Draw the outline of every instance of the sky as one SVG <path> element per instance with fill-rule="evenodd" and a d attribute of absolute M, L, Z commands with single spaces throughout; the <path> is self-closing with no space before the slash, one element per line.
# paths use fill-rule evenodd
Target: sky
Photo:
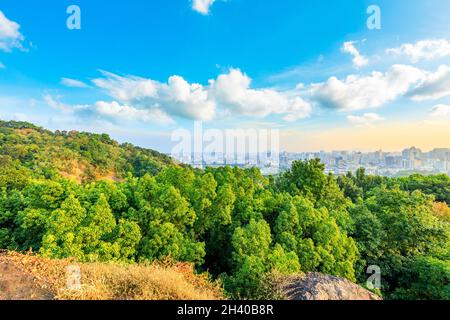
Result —
<path fill-rule="evenodd" d="M 281 149 L 292 152 L 328 150 L 399 150 L 413 145 L 428 150 L 437 147 L 450 147 L 450 2 L 446 0 L 313 0 L 130 0 L 126 1 L 86 0 L 53 1 L 0 0 L 0 119 L 28 121 L 52 130 L 76 130 L 110 134 L 115 139 L 166 152 L 173 148 L 172 134 L 180 129 L 193 130 L 195 121 L 202 121 L 203 129 L 279 129 Z"/>

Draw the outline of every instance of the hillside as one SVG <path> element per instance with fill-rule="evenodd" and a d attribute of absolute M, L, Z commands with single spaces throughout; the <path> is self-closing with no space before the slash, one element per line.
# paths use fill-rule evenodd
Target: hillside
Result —
<path fill-rule="evenodd" d="M 130 144 L 120 144 L 112 139 L 106 134 L 96 134 L 74 131 L 59 131 L 53 132 L 26 122 L 0 121 L 0 164 L 4 165 L 12 163 L 22 166 L 24 170 L 29 169 L 36 175 L 53 176 L 57 174 L 78 182 L 98 180 L 121 180 L 130 172 L 136 176 L 141 176 L 147 173 L 155 174 L 167 165 L 173 164 L 171 158 L 156 151 L 137 147 Z"/>

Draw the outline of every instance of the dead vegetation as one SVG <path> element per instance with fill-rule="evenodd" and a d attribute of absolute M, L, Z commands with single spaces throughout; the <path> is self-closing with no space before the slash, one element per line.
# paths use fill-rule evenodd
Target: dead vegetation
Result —
<path fill-rule="evenodd" d="M 220 283 L 210 281 L 206 275 L 195 275 L 192 265 L 180 263 L 164 263 L 144 265 L 136 265 L 92 263 L 86 263 L 78 264 L 70 260 L 54 260 L 44 259 L 31 254 L 26 255 L 10 252 L 2 252 L 0 256 L 0 299 L 25 300 L 31 299 L 82 300 L 213 300 L 224 299 Z M 69 266 L 76 266 L 80 271 L 80 280 L 81 287 L 76 289 L 68 287 L 67 283 Z"/>

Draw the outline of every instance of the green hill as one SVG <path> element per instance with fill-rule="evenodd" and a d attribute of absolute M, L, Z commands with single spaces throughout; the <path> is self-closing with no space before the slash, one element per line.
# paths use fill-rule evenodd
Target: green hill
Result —
<path fill-rule="evenodd" d="M 96 134 L 74 131 L 50 131 L 26 122 L 0 121 L 0 165 L 12 164 L 30 170 L 36 175 L 42 175 L 48 178 L 57 175 L 83 182 L 95 180 L 121 180 L 130 172 L 135 176 L 142 176 L 146 173 L 156 174 L 165 166 L 173 163 L 171 158 L 156 151 L 137 147 L 127 143 L 121 144 L 113 140 L 106 134 Z"/>

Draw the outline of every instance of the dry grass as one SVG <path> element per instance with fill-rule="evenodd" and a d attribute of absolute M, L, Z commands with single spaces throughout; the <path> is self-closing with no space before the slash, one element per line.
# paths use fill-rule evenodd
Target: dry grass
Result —
<path fill-rule="evenodd" d="M 217 285 L 211 285 L 206 278 L 194 275 L 191 268 L 184 271 L 178 266 L 164 267 L 160 265 L 141 266 L 139 265 L 89 264 L 81 265 L 82 283 L 82 287 L 80 291 L 74 290 L 60 289 L 57 294 L 58 299 L 83 300 L 211 300 L 220 299 L 221 295 Z"/>
<path fill-rule="evenodd" d="M 224 298 L 220 284 L 209 280 L 206 275 L 195 275 L 192 265 L 176 263 L 178 264 L 165 263 L 146 265 L 132 265 L 95 263 L 77 264 L 69 260 L 54 260 L 44 259 L 31 255 L 21 255 L 14 253 L 9 253 L 2 258 L 15 262 L 26 275 L 32 275 L 41 288 L 48 289 L 57 300 L 220 300 Z M 81 290 L 68 290 L 67 285 L 67 266 L 77 265 L 81 272 Z"/>
<path fill-rule="evenodd" d="M 55 160 L 56 165 L 59 169 L 59 173 L 62 177 L 66 179 L 71 180 L 79 184 L 83 182 L 86 176 L 88 169 L 92 172 L 95 181 L 116 181 L 114 182 L 123 181 L 120 179 L 115 171 L 103 171 L 96 168 L 95 167 L 77 160 L 68 157 L 59 160 Z"/>

